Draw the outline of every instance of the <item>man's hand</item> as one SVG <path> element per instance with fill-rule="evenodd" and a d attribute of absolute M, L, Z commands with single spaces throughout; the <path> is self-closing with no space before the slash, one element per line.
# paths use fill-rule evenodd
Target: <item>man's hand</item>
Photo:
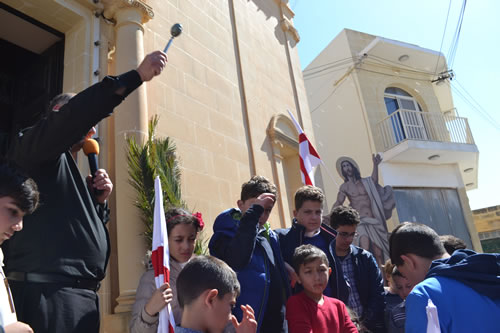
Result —
<path fill-rule="evenodd" d="M 372 157 L 373 163 L 376 167 L 377 166 L 382 162 L 382 156 L 381 158 L 380 154 L 372 154 Z"/>
<path fill-rule="evenodd" d="M 167 61 L 167 55 L 160 51 L 156 51 L 147 55 L 143 60 L 137 69 L 137 73 L 138 72 L 143 82 L 149 81 L 155 76 L 159 75 L 166 65 Z"/>
<path fill-rule="evenodd" d="M 233 315 L 231 315 L 231 320 L 233 324 L 236 329 L 236 333 L 255 333 L 257 330 L 257 323 L 255 319 L 254 311 L 250 305 L 240 305 L 243 312 L 242 320 L 239 324 L 237 318 Z"/>
<path fill-rule="evenodd" d="M 173 293 L 168 282 L 156 289 L 149 300 L 145 306 L 145 310 L 150 316 L 154 316 L 159 313 L 162 309 L 172 301 L 173 297 Z"/>
<path fill-rule="evenodd" d="M 87 176 L 87 184 L 91 193 L 95 194 L 96 189 L 103 191 L 99 195 L 95 196 L 98 203 L 104 204 L 107 199 L 111 193 L 113 188 L 113 184 L 110 179 L 109 176 L 104 169 L 98 169 L 93 180 L 91 175 Z"/>
<path fill-rule="evenodd" d="M 4 327 L 4 331 L 7 333 L 33 333 L 33 332 L 32 328 L 28 325 L 22 322 L 15 322 Z"/>

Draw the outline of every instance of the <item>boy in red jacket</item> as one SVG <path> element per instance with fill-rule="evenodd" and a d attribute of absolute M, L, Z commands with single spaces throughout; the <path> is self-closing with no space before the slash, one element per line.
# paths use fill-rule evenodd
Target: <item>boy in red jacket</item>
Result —
<path fill-rule="evenodd" d="M 324 252 L 315 246 L 309 244 L 300 246 L 295 250 L 293 258 L 293 266 L 298 276 L 298 282 L 304 287 L 303 291 L 289 298 L 286 309 L 286 316 L 288 323 L 289 333 L 321 333 L 325 332 L 338 333 L 354 333 L 358 332 L 355 326 L 351 320 L 345 305 L 342 301 L 323 295 L 323 292 L 327 285 L 329 276 L 331 273 L 328 260 Z"/>

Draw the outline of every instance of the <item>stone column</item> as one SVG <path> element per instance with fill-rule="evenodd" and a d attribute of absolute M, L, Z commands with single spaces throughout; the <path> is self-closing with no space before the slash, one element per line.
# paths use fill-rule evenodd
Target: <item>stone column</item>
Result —
<path fill-rule="evenodd" d="M 127 97 L 114 113 L 114 133 L 115 147 L 114 152 L 115 166 L 115 183 L 114 191 L 116 198 L 116 205 L 113 209 L 116 219 L 116 242 L 118 269 L 118 280 L 111 283 L 119 282 L 119 295 L 115 309 L 116 313 L 129 312 L 135 299 L 135 291 L 140 276 L 144 270 L 142 263 L 145 254 L 144 241 L 139 235 L 143 232 L 143 228 L 139 211 L 134 205 L 136 194 L 128 182 L 127 155 L 127 137 L 134 136 L 138 142 L 143 142 L 147 134 L 148 117 L 146 87 L 144 83 L 135 91 Z M 144 56 L 143 38 L 144 28 L 143 24 L 153 17 L 152 9 L 141 1 L 133 0 L 107 0 L 103 1 L 105 8 L 103 15 L 108 19 L 115 19 L 115 70 L 117 75 L 137 68 Z"/>

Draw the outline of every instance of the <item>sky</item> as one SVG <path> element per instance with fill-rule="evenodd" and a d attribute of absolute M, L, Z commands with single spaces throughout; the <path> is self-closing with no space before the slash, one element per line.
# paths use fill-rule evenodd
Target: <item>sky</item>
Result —
<path fill-rule="evenodd" d="M 500 205 L 500 148 L 500 103 L 495 102 L 495 97 L 499 90 L 497 77 L 500 77 L 500 68 L 497 63 L 500 58 L 500 23 L 497 18 L 500 11 L 500 0 L 469 0 L 466 4 L 461 31 L 452 68 L 456 77 L 451 83 L 454 103 L 460 116 L 468 118 L 470 128 L 479 151 L 478 189 L 467 191 L 471 210 Z M 400 41 L 441 52 L 448 57 L 464 0 L 289 0 L 289 6 L 295 12 L 294 25 L 299 33 L 301 39 L 297 46 L 301 63 L 303 69 L 345 28 Z M 464 98 L 456 90 L 461 91 Z"/>

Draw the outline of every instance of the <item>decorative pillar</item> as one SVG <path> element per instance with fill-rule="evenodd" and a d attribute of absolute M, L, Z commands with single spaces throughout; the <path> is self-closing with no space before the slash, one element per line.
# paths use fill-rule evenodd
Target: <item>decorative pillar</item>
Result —
<path fill-rule="evenodd" d="M 114 151 L 115 167 L 115 178 L 114 191 L 116 199 L 116 205 L 113 209 L 116 219 L 116 242 L 118 270 L 119 295 L 117 299 L 116 313 L 129 312 L 135 299 L 135 290 L 141 274 L 144 270 L 142 263 L 145 253 L 144 241 L 139 235 L 143 232 L 143 228 L 139 211 L 134 205 L 135 193 L 128 181 L 127 154 L 127 145 L 126 138 L 132 136 L 139 142 L 143 142 L 147 135 L 148 117 L 146 87 L 144 83 L 126 98 L 117 109 L 114 114 L 114 133 L 115 147 Z M 132 69 L 136 69 L 144 57 L 143 37 L 144 33 L 144 24 L 154 16 L 152 9 L 142 1 L 134 0 L 103 0 L 104 8 L 104 17 L 115 21 L 115 43 L 114 66 L 116 74 L 122 74 Z"/>

